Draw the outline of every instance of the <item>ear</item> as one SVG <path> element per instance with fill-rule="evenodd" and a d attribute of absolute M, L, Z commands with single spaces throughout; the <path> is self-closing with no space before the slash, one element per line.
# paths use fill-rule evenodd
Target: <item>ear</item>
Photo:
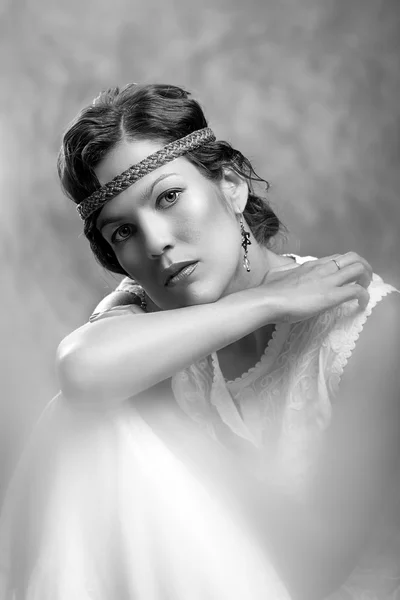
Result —
<path fill-rule="evenodd" d="M 242 214 L 247 203 L 249 191 L 247 180 L 231 168 L 227 167 L 223 167 L 223 174 L 220 183 L 221 190 L 229 203 L 233 211 L 237 214 Z"/>

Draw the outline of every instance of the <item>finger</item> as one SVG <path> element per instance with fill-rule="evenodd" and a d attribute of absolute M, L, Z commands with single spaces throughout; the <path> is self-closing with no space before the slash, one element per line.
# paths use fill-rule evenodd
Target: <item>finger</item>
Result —
<path fill-rule="evenodd" d="M 352 283 L 340 287 L 335 290 L 335 306 L 339 305 L 347 301 L 356 299 L 361 309 L 365 309 L 369 302 L 370 296 L 368 291 L 362 286 L 356 283 Z"/>
<path fill-rule="evenodd" d="M 322 275 L 328 275 L 332 274 L 337 271 L 341 268 L 340 260 L 343 255 L 338 254 L 335 254 L 317 259 L 313 259 L 305 262 L 298 266 L 306 270 L 318 269 L 318 272 Z M 338 262 L 339 266 L 335 263 L 335 259 Z"/>
<path fill-rule="evenodd" d="M 337 271 L 332 275 L 332 279 L 336 285 L 341 286 L 350 283 L 354 282 L 359 284 L 366 289 L 368 288 L 371 282 L 371 273 L 366 268 L 364 264 L 359 262 L 356 262 L 344 267 Z"/>
<path fill-rule="evenodd" d="M 334 259 L 336 259 L 343 255 L 338 254 L 335 254 L 320 258 L 316 261 L 314 262 L 321 264 L 325 264 Z"/>
<path fill-rule="evenodd" d="M 330 275 L 335 273 L 340 270 L 341 266 L 340 261 L 342 255 L 338 254 L 334 254 L 317 260 L 318 261 L 313 261 L 309 263 L 304 263 L 309 265 L 312 267 L 317 268 L 319 273 L 322 275 Z"/>
<path fill-rule="evenodd" d="M 351 264 L 356 263 L 360 263 L 364 265 L 365 270 L 369 273 L 372 279 L 373 271 L 372 267 L 370 264 L 365 258 L 354 252 L 350 252 L 340 255 L 336 259 L 341 268 L 343 268 Z"/>
<path fill-rule="evenodd" d="M 363 265 L 366 272 L 369 276 L 369 281 L 371 281 L 373 273 L 373 270 L 369 262 L 358 254 L 354 252 L 349 252 L 345 254 L 336 254 L 321 258 L 313 262 L 314 266 L 319 268 L 323 267 L 322 274 L 331 274 L 338 270 L 340 270 L 349 265 L 356 263 L 360 263 Z"/>

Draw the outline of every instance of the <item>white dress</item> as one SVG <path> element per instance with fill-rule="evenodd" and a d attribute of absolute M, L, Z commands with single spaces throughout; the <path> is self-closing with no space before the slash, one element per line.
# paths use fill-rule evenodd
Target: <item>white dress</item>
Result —
<path fill-rule="evenodd" d="M 0 600 L 249 600 L 288 600 L 288 595 L 273 567 L 239 513 L 216 492 L 216 487 L 186 460 L 184 446 L 172 449 L 143 416 L 133 398 L 109 411 L 76 410 L 60 394 L 48 406 L 35 430 L 10 486 L 0 519 Z M 277 484 L 300 490 L 304 484 L 313 448 L 322 430 L 329 424 L 331 405 L 344 367 L 364 322 L 373 306 L 386 294 L 394 289 L 375 276 L 372 285 L 370 306 L 361 315 L 351 303 L 297 325 L 279 325 L 260 362 L 244 376 L 235 382 L 224 382 L 216 353 L 173 376 L 173 389 L 177 402 L 184 412 L 221 445 L 239 440 L 250 444 L 257 452 L 267 446 L 276 465 Z M 399 589 L 399 558 L 399 537 L 396 532 L 383 564 L 382 589 L 367 598 L 389 598 L 388 589 Z M 360 590 L 367 590 L 364 575 L 349 586 L 351 597 L 364 598 Z M 280 437 L 272 440 L 268 432 L 279 419 L 282 424 Z M 168 412 L 160 405 L 159 425 L 168 428 Z M 255 477 L 262 477 L 265 465 L 262 460 L 255 468 Z"/>
<path fill-rule="evenodd" d="M 370 300 L 366 310 L 360 310 L 356 300 L 348 302 L 305 321 L 295 324 L 282 323 L 278 325 L 260 361 L 246 373 L 233 381 L 226 381 L 221 371 L 216 352 L 173 376 L 173 391 L 179 406 L 216 440 L 233 448 L 237 446 L 239 454 L 250 447 L 248 466 L 259 479 L 266 477 L 281 489 L 300 500 L 306 492 L 321 437 L 329 424 L 341 377 L 364 325 L 374 306 L 389 293 L 397 290 L 375 274 L 369 288 Z M 400 480 L 387 512 L 380 516 L 370 545 L 347 582 L 332 598 L 366 600 L 400 600 Z M 296 262 L 302 263 L 314 257 L 296 257 Z"/>
<path fill-rule="evenodd" d="M 0 600 L 223 600 L 289 600 L 285 588 L 238 512 L 218 495 L 218 471 L 213 485 L 189 464 L 183 446 L 172 444 L 173 450 L 140 414 L 133 399 L 107 411 L 76 410 L 60 394 L 47 407 L 35 429 L 9 488 L 0 519 Z M 170 427 L 170 412 L 161 405 L 156 410 L 159 431 Z M 190 436 L 189 443 L 196 443 L 196 435 L 177 429 L 173 419 L 167 437 Z"/>

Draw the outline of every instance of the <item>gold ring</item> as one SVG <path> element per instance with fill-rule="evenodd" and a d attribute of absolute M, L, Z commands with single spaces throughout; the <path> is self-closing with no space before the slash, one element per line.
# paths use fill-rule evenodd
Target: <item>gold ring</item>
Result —
<path fill-rule="evenodd" d="M 337 260 L 335 259 L 331 259 L 336 265 L 339 271 L 341 268 Z"/>

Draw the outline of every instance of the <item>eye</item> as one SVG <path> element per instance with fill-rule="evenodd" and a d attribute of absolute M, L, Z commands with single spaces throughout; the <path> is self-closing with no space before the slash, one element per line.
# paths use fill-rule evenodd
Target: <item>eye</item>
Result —
<path fill-rule="evenodd" d="M 157 206 L 160 206 L 162 201 L 164 201 L 164 206 L 161 206 L 161 208 L 167 208 L 175 203 L 180 195 L 182 190 L 178 190 L 177 189 L 173 190 L 169 190 L 165 192 L 160 196 L 158 197 L 157 202 Z"/>
<path fill-rule="evenodd" d="M 133 227 L 130 225 L 125 224 L 125 225 L 120 226 L 113 234 L 110 240 L 114 243 L 118 243 L 124 241 L 130 237 L 133 233 Z"/>

